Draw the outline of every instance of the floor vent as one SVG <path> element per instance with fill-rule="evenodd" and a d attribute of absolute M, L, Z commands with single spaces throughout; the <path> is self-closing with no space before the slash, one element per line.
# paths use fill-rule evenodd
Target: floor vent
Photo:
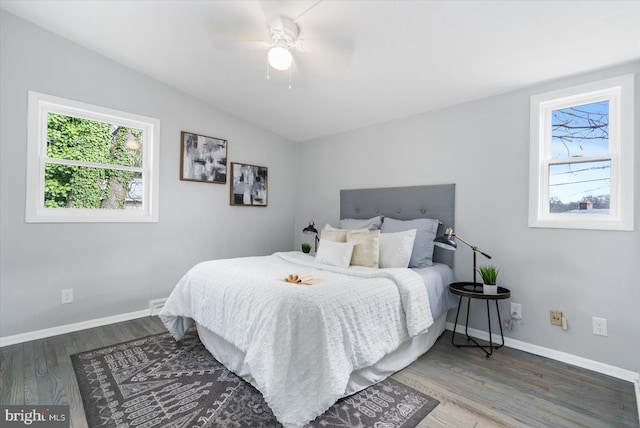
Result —
<path fill-rule="evenodd" d="M 167 300 L 167 298 L 163 298 L 159 299 L 149 300 L 149 305 L 150 315 L 153 316 L 158 315 L 159 311 L 160 312 Z"/>

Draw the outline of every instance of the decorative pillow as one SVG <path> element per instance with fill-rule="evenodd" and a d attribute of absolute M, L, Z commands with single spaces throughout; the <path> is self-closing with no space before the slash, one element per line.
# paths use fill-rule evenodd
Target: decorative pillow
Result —
<path fill-rule="evenodd" d="M 432 260 L 434 247 L 434 240 L 436 236 L 439 223 L 438 220 L 424 218 L 404 221 L 386 217 L 381 229 L 383 233 L 407 231 L 413 229 L 417 229 L 410 261 L 408 267 L 424 267 L 434 265 Z"/>
<path fill-rule="evenodd" d="M 403 232 L 389 233 L 381 233 L 379 239 L 379 264 L 380 268 L 406 268 L 409 266 L 417 229 L 412 229 Z"/>
<path fill-rule="evenodd" d="M 327 224 L 321 231 L 321 240 L 326 240 L 336 242 L 342 242 L 342 243 L 346 242 L 346 236 L 347 232 L 346 230 L 333 228 L 331 225 Z"/>
<path fill-rule="evenodd" d="M 357 231 L 347 230 L 347 242 L 355 244 L 351 260 L 351 265 L 362 266 L 374 268 L 378 268 L 379 264 L 379 240 L 380 232 L 379 230 L 371 231 Z"/>
<path fill-rule="evenodd" d="M 354 230 L 358 229 L 375 230 L 379 230 L 382 224 L 382 216 L 378 216 L 368 219 L 348 219 L 350 218 L 340 220 L 340 229 L 349 229 Z"/>
<path fill-rule="evenodd" d="M 354 244 L 345 242 L 341 243 L 323 239 L 320 240 L 318 251 L 314 260 L 318 263 L 346 268 L 349 267 L 354 249 Z"/>

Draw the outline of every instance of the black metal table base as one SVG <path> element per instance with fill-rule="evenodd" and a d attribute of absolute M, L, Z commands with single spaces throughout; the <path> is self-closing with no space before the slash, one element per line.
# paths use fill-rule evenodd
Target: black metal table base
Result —
<path fill-rule="evenodd" d="M 455 333 L 457 329 L 459 313 L 462 302 L 464 296 L 460 296 L 454 326 L 454 331 L 452 335 L 451 343 L 458 348 L 465 347 L 477 347 L 481 349 L 486 353 L 486 357 L 489 358 L 493 353 L 493 349 L 498 349 L 504 346 L 504 338 L 501 319 L 497 300 L 494 300 L 496 307 L 501 336 L 502 343 L 498 345 L 493 345 L 491 326 L 490 314 L 489 299 L 486 300 L 489 340 L 489 346 L 482 345 L 468 334 L 468 327 L 470 308 L 471 297 L 467 297 L 467 313 L 465 327 L 465 334 L 468 343 L 470 341 L 475 344 L 461 344 L 455 343 Z"/>

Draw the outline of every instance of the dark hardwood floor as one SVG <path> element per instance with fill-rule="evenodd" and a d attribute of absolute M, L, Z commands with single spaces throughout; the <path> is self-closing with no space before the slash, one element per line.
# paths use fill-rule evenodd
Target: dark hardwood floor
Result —
<path fill-rule="evenodd" d="M 459 349 L 450 344 L 452 332 L 446 331 L 434 347 L 410 366 L 394 375 L 396 379 L 439 400 L 441 404 L 421 423 L 419 427 L 490 427 L 499 426 L 518 427 L 638 427 L 638 412 L 633 383 L 622 380 L 510 348 L 499 348 L 488 360 L 480 350 L 469 348 Z M 464 341 L 462 336 L 456 339 L 456 343 Z"/>
<path fill-rule="evenodd" d="M 569 365 L 508 348 L 499 349 L 489 360 L 477 349 L 457 349 L 450 344 L 451 332 L 447 330 L 433 348 L 410 366 L 394 375 L 396 379 L 437 399 L 442 402 L 421 422 L 420 427 L 617 427 L 638 427 L 638 416 L 633 384 Z M 87 426 L 81 401 L 69 355 L 165 331 L 164 327 L 157 317 L 148 317 L 0 348 L 0 404 L 70 404 L 72 426 L 78 428 Z"/>

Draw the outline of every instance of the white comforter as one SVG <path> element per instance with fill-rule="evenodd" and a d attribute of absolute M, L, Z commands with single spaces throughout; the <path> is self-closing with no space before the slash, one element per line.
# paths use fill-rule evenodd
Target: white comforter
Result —
<path fill-rule="evenodd" d="M 351 372 L 373 364 L 411 337 L 425 332 L 433 322 L 427 293 L 421 277 L 409 269 L 338 268 L 314 263 L 312 257 L 298 253 L 277 253 L 271 256 L 210 261 L 198 264 L 180 280 L 160 313 L 160 317 L 177 341 L 195 321 L 217 334 L 244 352 L 257 388 L 280 422 L 286 426 L 301 426 L 321 414 L 343 395 Z M 324 282 L 314 285 L 296 285 L 282 281 L 288 274 L 309 270 Z"/>

